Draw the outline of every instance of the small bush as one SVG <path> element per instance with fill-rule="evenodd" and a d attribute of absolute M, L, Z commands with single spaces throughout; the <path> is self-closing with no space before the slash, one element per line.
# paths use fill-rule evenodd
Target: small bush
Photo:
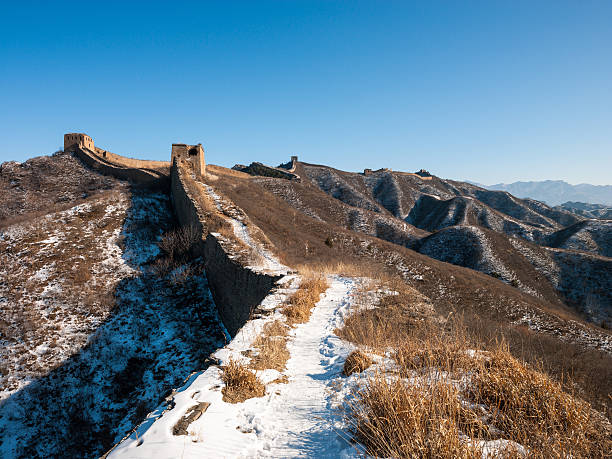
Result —
<path fill-rule="evenodd" d="M 163 235 L 159 244 L 160 249 L 172 260 L 184 260 L 188 255 L 192 247 L 199 239 L 200 235 L 197 229 L 193 226 L 183 226 L 185 227 L 176 228 L 169 231 Z"/>
<path fill-rule="evenodd" d="M 354 373 L 360 373 L 366 370 L 373 362 L 368 355 L 361 351 L 357 350 L 352 352 L 347 358 L 344 364 L 343 369 L 343 373 L 345 376 L 349 376 Z"/>
<path fill-rule="evenodd" d="M 265 395 L 265 386 L 257 376 L 250 370 L 240 363 L 230 359 L 228 364 L 223 369 L 222 379 L 225 385 L 222 391 L 224 401 L 230 403 L 240 403 L 248 399 L 256 397 L 261 397 Z"/>

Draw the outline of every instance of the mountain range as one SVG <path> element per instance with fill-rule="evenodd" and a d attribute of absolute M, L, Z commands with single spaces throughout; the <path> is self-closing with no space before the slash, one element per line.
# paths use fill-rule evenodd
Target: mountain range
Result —
<path fill-rule="evenodd" d="M 519 198 L 529 198 L 539 200 L 553 206 L 562 204 L 569 201 L 612 206 L 612 185 L 601 185 L 581 184 L 573 185 L 561 180 L 547 180 L 545 181 L 520 181 L 508 184 L 501 183 L 492 185 L 484 185 L 473 182 L 469 182 L 490 190 L 495 190 L 506 191 Z"/>

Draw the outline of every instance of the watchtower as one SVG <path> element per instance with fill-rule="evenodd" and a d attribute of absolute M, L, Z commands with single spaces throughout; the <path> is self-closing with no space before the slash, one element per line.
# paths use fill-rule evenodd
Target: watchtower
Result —
<path fill-rule="evenodd" d="M 82 149 L 85 148 L 91 151 L 95 151 L 94 143 L 91 137 L 83 133 L 69 133 L 64 135 L 64 151 L 69 151 L 75 146 L 76 146 Z"/>
<path fill-rule="evenodd" d="M 180 144 L 172 144 L 172 154 L 171 152 L 172 163 L 174 163 L 175 159 L 187 161 L 192 164 L 193 169 L 197 176 L 204 176 L 206 171 L 205 165 L 204 150 L 201 144 L 194 145 Z"/>

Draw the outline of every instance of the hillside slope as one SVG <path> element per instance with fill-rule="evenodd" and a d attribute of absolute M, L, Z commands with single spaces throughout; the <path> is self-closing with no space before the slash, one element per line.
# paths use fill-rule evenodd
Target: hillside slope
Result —
<path fill-rule="evenodd" d="M 7 209 L 19 216 L 18 222 L 8 214 L 8 225 L 0 228 L 0 457 L 99 457 L 124 435 L 163 399 L 164 394 L 181 383 L 187 372 L 206 367 L 208 355 L 226 341 L 213 304 L 201 260 L 183 260 L 164 270 L 167 255 L 158 246 L 161 237 L 171 231 L 175 224 L 168 196 L 162 193 L 131 189 L 125 184 L 88 170 L 69 154 L 38 158 L 23 165 L 2 165 L 2 172 L 17 169 L 21 178 L 16 198 L 27 197 L 23 204 Z M 103 189 L 82 200 L 83 186 L 91 191 L 91 183 L 101 185 Z M 65 195 L 64 210 L 56 210 L 52 198 Z M 29 177 L 39 177 L 44 186 L 31 188 Z"/>
<path fill-rule="evenodd" d="M 609 250 L 612 239 L 609 223 L 585 219 L 564 209 L 552 208 L 538 201 L 517 198 L 504 191 L 491 191 L 471 184 L 441 179 L 422 180 L 417 177 L 389 171 L 377 171 L 367 175 L 340 171 L 324 166 L 298 162 L 296 171 L 302 178 L 302 183 L 289 182 L 280 184 L 267 178 L 257 178 L 262 185 L 300 210 L 338 225 L 408 247 L 438 259 L 481 271 L 499 278 L 523 291 L 556 303 L 564 303 L 596 323 L 610 323 L 612 318 L 611 279 L 612 262 Z M 580 259 L 581 269 L 569 270 L 566 265 L 568 257 L 546 257 L 546 262 L 536 262 L 519 251 L 511 241 L 516 238 L 537 245 L 574 251 L 573 259 Z M 331 204 L 323 204 L 324 200 L 313 195 L 312 186 L 348 206 L 336 211 L 334 218 L 328 218 L 318 209 Z M 384 219 L 386 231 L 376 231 L 363 215 L 377 215 L 379 221 Z M 551 269 L 541 267 L 546 263 L 554 265 L 555 276 L 546 275 Z M 483 232 L 496 239 L 493 244 L 487 242 Z M 454 247 L 464 247 L 461 254 Z M 595 302 L 599 307 L 588 306 Z"/>

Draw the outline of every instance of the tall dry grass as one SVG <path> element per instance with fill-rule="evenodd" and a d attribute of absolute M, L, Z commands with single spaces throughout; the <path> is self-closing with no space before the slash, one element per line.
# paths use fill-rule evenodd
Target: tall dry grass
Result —
<path fill-rule="evenodd" d="M 463 437 L 466 432 L 474 435 L 485 427 L 476 416 L 460 403 L 456 390 L 451 385 L 440 382 L 430 385 L 411 385 L 398 378 L 389 378 L 382 374 L 377 374 L 368 380 L 358 393 L 347 411 L 350 424 L 353 430 L 355 440 L 365 446 L 368 454 L 379 457 L 434 458 L 479 458 L 483 455 L 478 448 L 466 442 Z"/>
<path fill-rule="evenodd" d="M 474 457 L 480 455 L 478 440 L 504 439 L 523 446 L 529 451 L 529 457 L 605 457 L 612 448 L 612 427 L 607 419 L 579 397 L 565 390 L 562 384 L 546 374 L 541 367 L 533 367 L 514 357 L 504 341 L 482 343 L 480 335 L 473 335 L 460 316 L 440 322 L 434 318 L 414 317 L 406 312 L 411 301 L 401 293 L 382 298 L 378 308 L 355 311 L 337 332 L 342 337 L 371 350 L 390 352 L 397 363 L 394 373 L 382 373 L 367 377 L 347 411 L 347 420 L 353 428 L 355 439 L 365 446 L 369 454 L 385 457 Z M 520 456 L 518 449 L 503 452 L 506 457 Z"/>
<path fill-rule="evenodd" d="M 597 457 L 612 452 L 612 446 L 610 426 L 603 416 L 594 411 L 588 403 L 563 390 L 562 386 L 547 375 L 526 365 L 512 356 L 506 346 L 502 342 L 496 350 L 488 353 L 487 358 L 478 361 L 466 394 L 473 402 L 488 406 L 491 413 L 490 423 L 505 433 L 504 437 L 523 444 L 535 455 L 545 456 L 549 454 L 559 457 Z"/>

